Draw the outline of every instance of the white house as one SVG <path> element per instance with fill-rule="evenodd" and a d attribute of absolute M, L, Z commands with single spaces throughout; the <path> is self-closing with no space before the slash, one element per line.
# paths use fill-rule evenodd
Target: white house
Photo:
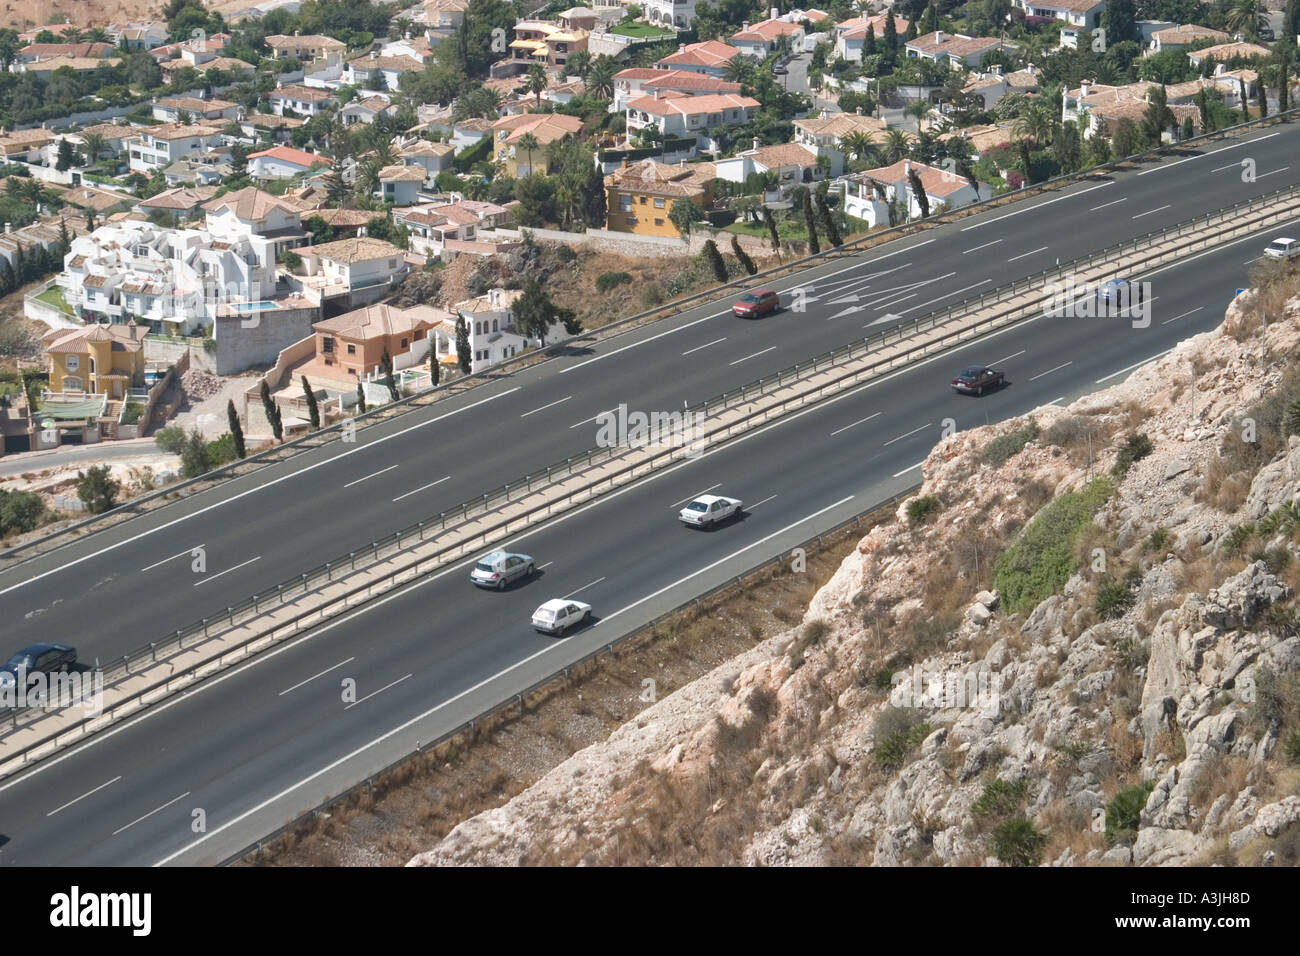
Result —
<path fill-rule="evenodd" d="M 1203 40 L 1209 40 L 1216 44 L 1230 41 L 1231 37 L 1226 32 L 1195 24 L 1184 24 L 1156 31 L 1152 33 L 1146 55 L 1153 55 L 1168 49 L 1182 48 Z"/>
<path fill-rule="evenodd" d="M 629 134 L 653 126 L 665 137 L 695 136 L 701 145 L 709 143 L 709 132 L 717 127 L 741 125 L 750 122 L 761 105 L 755 98 L 736 94 L 708 94 L 696 96 L 668 91 L 656 91 L 629 102 L 626 111 L 626 128 Z"/>
<path fill-rule="evenodd" d="M 717 178 L 743 184 L 751 174 L 776 174 L 779 186 L 783 189 L 841 173 L 843 166 L 843 155 L 837 152 L 793 143 L 778 144 L 759 147 L 755 139 L 753 148 L 714 162 Z M 819 157 L 824 157 L 822 165 L 818 165 Z"/>
<path fill-rule="evenodd" d="M 515 325 L 513 306 L 521 294 L 521 290 L 508 290 L 493 288 L 482 296 L 456 303 L 451 309 L 465 321 L 469 337 L 472 372 L 479 372 L 540 343 L 522 334 Z M 441 363 L 452 364 L 457 361 L 455 320 L 446 319 L 435 328 L 435 347 Z M 564 334 L 563 327 L 557 323 L 545 335 L 548 341 Z"/>
<path fill-rule="evenodd" d="M 269 179 L 288 179 L 309 171 L 314 164 L 321 163 L 329 164 L 325 157 L 286 146 L 277 146 L 266 150 L 248 154 L 247 159 L 248 171 L 251 178 L 260 180 Z"/>
<path fill-rule="evenodd" d="M 904 220 L 922 217 L 922 209 L 910 180 L 910 173 L 916 172 L 929 205 L 929 214 L 934 215 L 943 205 L 952 208 L 990 197 L 993 190 L 981 183 L 978 190 L 971 187 L 966 178 L 953 172 L 924 164 L 904 160 L 891 166 L 856 173 L 841 179 L 844 184 L 844 211 L 847 215 L 866 220 L 872 227 L 891 224 L 890 209 L 892 204 Z"/>
<path fill-rule="evenodd" d="M 1012 6 L 1025 12 L 1027 16 L 1047 18 L 1061 21 L 1076 29 L 1096 30 L 1101 24 L 1101 19 L 1105 6 L 1105 0 L 1012 0 Z"/>
<path fill-rule="evenodd" d="M 705 74 L 719 78 L 723 78 L 732 59 L 740 54 L 740 50 L 720 41 L 711 40 L 690 44 L 679 44 L 678 52 L 665 56 L 656 62 L 656 68 L 667 70 L 683 70 Z"/>
<path fill-rule="evenodd" d="M 191 97 L 174 97 L 155 100 L 152 105 L 153 118 L 168 123 L 177 123 L 184 114 L 188 114 L 189 122 L 219 126 L 228 121 L 238 119 L 242 114 L 242 108 L 236 103 L 222 100 Z"/>
<path fill-rule="evenodd" d="M 343 82 L 359 89 L 379 91 L 397 89 L 402 75 L 409 72 L 418 72 L 424 69 L 423 61 L 415 57 L 403 55 L 383 56 L 373 50 L 368 53 L 348 61 L 343 74 Z"/>
<path fill-rule="evenodd" d="M 353 307 L 366 300 L 376 301 L 397 285 L 410 269 L 402 250 L 383 240 L 361 236 L 295 249 L 302 261 L 305 274 L 301 281 L 303 287 L 316 290 L 323 297 L 350 296 Z"/>
<path fill-rule="evenodd" d="M 378 174 L 379 184 L 377 194 L 382 200 L 399 206 L 412 205 L 419 201 L 419 193 L 424 184 L 427 174 L 426 170 L 421 166 L 394 165 L 380 169 Z"/>
<path fill-rule="evenodd" d="M 399 153 L 402 163 L 409 167 L 419 167 L 423 169 L 426 183 L 432 183 L 440 172 L 451 168 L 454 151 L 454 147 L 449 144 L 437 143 L 421 140 L 400 149 Z"/>
<path fill-rule="evenodd" d="M 192 154 L 206 151 L 222 144 L 223 138 L 219 129 L 213 126 L 166 124 L 142 129 L 139 135 L 127 141 L 129 168 L 133 171 L 146 173 L 169 165 Z"/>
<path fill-rule="evenodd" d="M 1005 48 L 1003 42 L 998 37 L 972 37 L 961 34 L 950 34 L 940 30 L 920 36 L 904 45 L 906 57 L 926 59 L 960 68 L 972 68 L 978 66 L 986 53 Z"/>
<path fill-rule="evenodd" d="M 334 103 L 334 94 L 329 90 L 298 85 L 285 86 L 281 85 L 265 95 L 273 113 L 278 116 L 291 115 L 309 117 L 320 115 Z"/>
<path fill-rule="evenodd" d="M 771 11 L 772 16 L 767 20 L 757 23 L 744 22 L 741 29 L 730 37 L 730 43 L 744 54 L 759 59 L 763 59 L 778 48 L 781 36 L 788 38 L 790 49 L 797 51 L 803 48 L 804 29 L 800 24 L 777 19 L 779 12 L 775 7 Z"/>
<path fill-rule="evenodd" d="M 354 99 L 339 110 L 339 115 L 345 125 L 354 125 L 358 123 L 369 124 L 374 122 L 376 118 L 392 110 L 393 106 L 391 102 L 386 96 L 373 95 L 362 99 Z"/>
<path fill-rule="evenodd" d="M 698 0 L 645 0 L 642 6 L 644 18 L 651 23 L 681 29 L 688 28 L 694 20 Z"/>
<path fill-rule="evenodd" d="M 872 16 L 863 16 L 844 21 L 834 27 L 833 31 L 836 56 L 850 62 L 861 62 L 864 54 L 864 47 L 868 31 L 872 33 L 877 43 L 882 43 L 889 14 L 879 14 Z M 911 23 L 904 18 L 895 16 L 894 21 L 897 35 L 901 40 Z"/>

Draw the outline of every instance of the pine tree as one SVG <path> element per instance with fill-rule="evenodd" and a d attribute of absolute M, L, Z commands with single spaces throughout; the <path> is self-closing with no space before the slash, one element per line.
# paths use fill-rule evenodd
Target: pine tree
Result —
<path fill-rule="evenodd" d="M 112 478 L 108 466 L 100 465 L 91 467 L 79 473 L 76 487 L 78 496 L 85 506 L 87 511 L 92 514 L 98 514 L 113 508 L 120 487 L 119 482 Z"/>
<path fill-rule="evenodd" d="M 472 367 L 471 347 L 469 330 L 463 316 L 458 312 L 456 323 L 456 348 L 459 367 L 464 375 L 470 374 Z"/>
<path fill-rule="evenodd" d="M 246 447 L 241 425 L 233 400 L 228 400 L 227 412 L 229 425 L 237 458 L 242 459 L 246 457 Z"/>
<path fill-rule="evenodd" d="M 301 379 L 301 385 L 306 399 L 309 417 L 313 430 L 320 428 L 320 419 L 319 410 L 315 394 L 306 376 L 302 374 Z"/>
<path fill-rule="evenodd" d="M 260 396 L 268 422 L 272 430 L 274 438 L 277 442 L 282 440 L 283 431 L 281 414 L 278 407 L 272 399 L 267 381 L 263 380 L 261 384 Z"/>
<path fill-rule="evenodd" d="M 752 275 L 757 273 L 757 267 L 752 258 L 744 251 L 739 242 L 739 237 L 733 233 L 731 240 L 731 246 L 732 252 L 745 270 L 747 274 Z"/>
<path fill-rule="evenodd" d="M 702 251 L 719 283 L 725 283 L 727 279 L 727 269 L 715 242 L 711 239 L 705 242 Z"/>

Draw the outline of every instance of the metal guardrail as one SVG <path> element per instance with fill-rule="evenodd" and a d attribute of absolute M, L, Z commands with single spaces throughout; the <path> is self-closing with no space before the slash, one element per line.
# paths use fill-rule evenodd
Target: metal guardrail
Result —
<path fill-rule="evenodd" d="M 525 709 L 524 700 L 558 680 L 567 680 L 570 672 L 598 658 L 602 654 L 612 654 L 615 648 L 671 619 L 689 608 L 699 608 L 706 602 L 731 589 L 744 587 L 756 577 L 774 573 L 785 564 L 784 554 L 761 561 L 741 573 L 658 615 L 623 636 L 586 654 L 477 715 L 400 758 L 353 786 L 222 860 L 221 865 L 228 865 L 261 848 L 266 843 L 294 829 L 363 790 L 370 789 L 375 781 L 402 767 L 409 761 L 467 732 L 473 737 L 477 725 L 513 708 Z M 893 507 L 920 489 L 922 482 L 916 482 L 903 491 L 881 500 L 823 532 L 804 540 L 794 547 L 809 549 L 859 524 L 882 509 Z"/>
<path fill-rule="evenodd" d="M 531 491 L 533 481 L 554 480 L 562 467 L 568 476 L 613 460 L 619 449 L 592 449 L 579 467 L 571 460 L 502 487 L 495 500 L 491 495 L 463 504 L 458 524 L 447 525 L 449 511 L 416 523 L 357 552 L 352 552 L 226 609 L 226 615 L 200 621 L 127 656 L 107 670 L 116 680 L 131 675 L 133 665 L 164 662 L 209 636 L 210 628 L 220 623 L 233 627 L 263 612 L 263 603 L 282 605 L 287 597 L 300 597 L 335 582 L 336 572 L 350 573 L 357 568 L 357 556 L 369 551 L 372 565 L 398 553 L 411 535 L 417 540 L 471 523 L 470 515 L 480 516 L 510 499 L 510 494 Z M 484 544 L 527 526 L 538 513 L 554 514 L 557 501 L 548 500 L 527 511 L 484 528 L 475 535 L 394 568 L 379 580 L 359 586 L 257 633 L 212 658 L 201 661 L 145 687 L 109 709 L 110 716 L 115 710 L 141 706 L 148 697 L 169 693 L 174 682 L 187 682 L 203 671 L 223 668 L 228 657 L 240 661 L 254 644 L 288 639 L 307 625 L 314 626 L 420 574 L 422 565 L 432 564 L 431 570 L 462 556 L 473 541 L 481 538 Z M 965 311 L 996 305 L 1039 289 L 1049 276 L 1069 275 L 1081 264 L 1092 269 L 1123 260 L 1125 250 L 1139 250 L 1143 241 L 1127 241 L 1075 262 L 957 304 L 905 326 L 887 330 L 718 397 L 702 407 L 720 403 L 722 411 L 755 399 L 783 385 L 784 379 L 845 364 L 881 346 L 901 343 L 910 335 L 954 323 Z M 821 399 L 828 389 L 841 390 L 845 381 L 872 377 L 933 353 L 1027 318 L 1035 307 L 1021 303 L 973 323 L 963 323 L 937 340 L 927 341 L 784 399 L 777 414 L 766 408 L 759 412 L 764 421 L 785 414 L 791 403 Z M 685 448 L 673 448 L 567 492 L 569 505 L 580 494 L 585 501 L 595 497 L 603 484 L 611 489 L 624 479 L 633 480 L 637 471 L 654 472 L 658 460 L 683 457 Z M 1250 209 L 1269 209 L 1284 192 L 1300 197 L 1300 187 L 1292 187 L 1209 214 L 1200 226 L 1202 231 L 1217 218 L 1233 216 L 1232 232 L 1250 231 L 1254 224 L 1246 215 Z M 25 765 L 28 754 L 83 730 L 90 718 L 29 744 L 20 752 Z M 1201 218 L 1150 235 L 1181 236 L 1201 222 Z M 722 433 L 725 441 L 737 427 L 752 427 L 748 418 L 716 428 L 709 436 Z M 1181 246 L 1150 256 L 1160 262 L 1183 251 Z M 1217 231 L 1210 237 L 1194 237 L 1188 245 L 1220 240 L 1223 234 Z M 11 727 L 18 728 L 18 713 L 10 714 Z"/>
<path fill-rule="evenodd" d="M 1053 178 L 924 219 L 872 233 L 838 246 L 697 292 L 540 349 L 509 358 L 487 370 L 428 389 L 347 420 L 355 426 L 377 424 L 419 410 L 445 397 L 472 389 L 538 362 L 539 358 L 557 355 L 576 342 L 605 340 L 634 330 L 645 322 L 669 317 L 691 307 L 723 297 L 730 291 L 849 256 L 897 238 L 962 219 L 1047 192 L 1126 168 L 1133 163 L 1152 159 L 1240 133 L 1284 123 L 1300 115 L 1300 106 L 1290 110 L 1242 123 L 1083 170 Z M 27 560 L 63 546 L 62 539 L 88 529 L 93 534 L 131 516 L 151 510 L 146 506 L 176 499 L 182 492 L 205 490 L 202 486 L 216 481 L 244 475 L 264 465 L 273 464 L 324 446 L 345 426 L 340 422 L 190 479 L 137 498 L 36 539 L 0 552 L 0 565 L 10 559 Z"/>

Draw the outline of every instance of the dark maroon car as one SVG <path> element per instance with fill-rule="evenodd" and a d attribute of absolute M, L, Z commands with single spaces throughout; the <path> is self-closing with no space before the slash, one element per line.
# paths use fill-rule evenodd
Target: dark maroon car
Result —
<path fill-rule="evenodd" d="M 778 294 L 771 290 L 760 290 L 744 294 L 733 306 L 733 314 L 739 317 L 752 318 L 771 313 L 777 310 L 780 304 Z"/>
<path fill-rule="evenodd" d="M 1004 384 L 1004 373 L 984 366 L 972 366 L 963 369 L 951 382 L 952 389 L 960 393 L 982 395 L 989 390 L 1000 387 Z"/>

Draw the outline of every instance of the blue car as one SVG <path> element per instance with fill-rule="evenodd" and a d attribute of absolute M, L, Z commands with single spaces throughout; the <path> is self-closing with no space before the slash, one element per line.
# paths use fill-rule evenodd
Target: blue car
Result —
<path fill-rule="evenodd" d="M 11 686 L 17 683 L 17 674 L 22 671 L 29 676 L 36 673 L 50 673 L 69 670 L 76 662 L 76 651 L 71 646 L 55 643 L 42 643 L 32 645 L 13 655 L 0 669 L 0 684 Z"/>

